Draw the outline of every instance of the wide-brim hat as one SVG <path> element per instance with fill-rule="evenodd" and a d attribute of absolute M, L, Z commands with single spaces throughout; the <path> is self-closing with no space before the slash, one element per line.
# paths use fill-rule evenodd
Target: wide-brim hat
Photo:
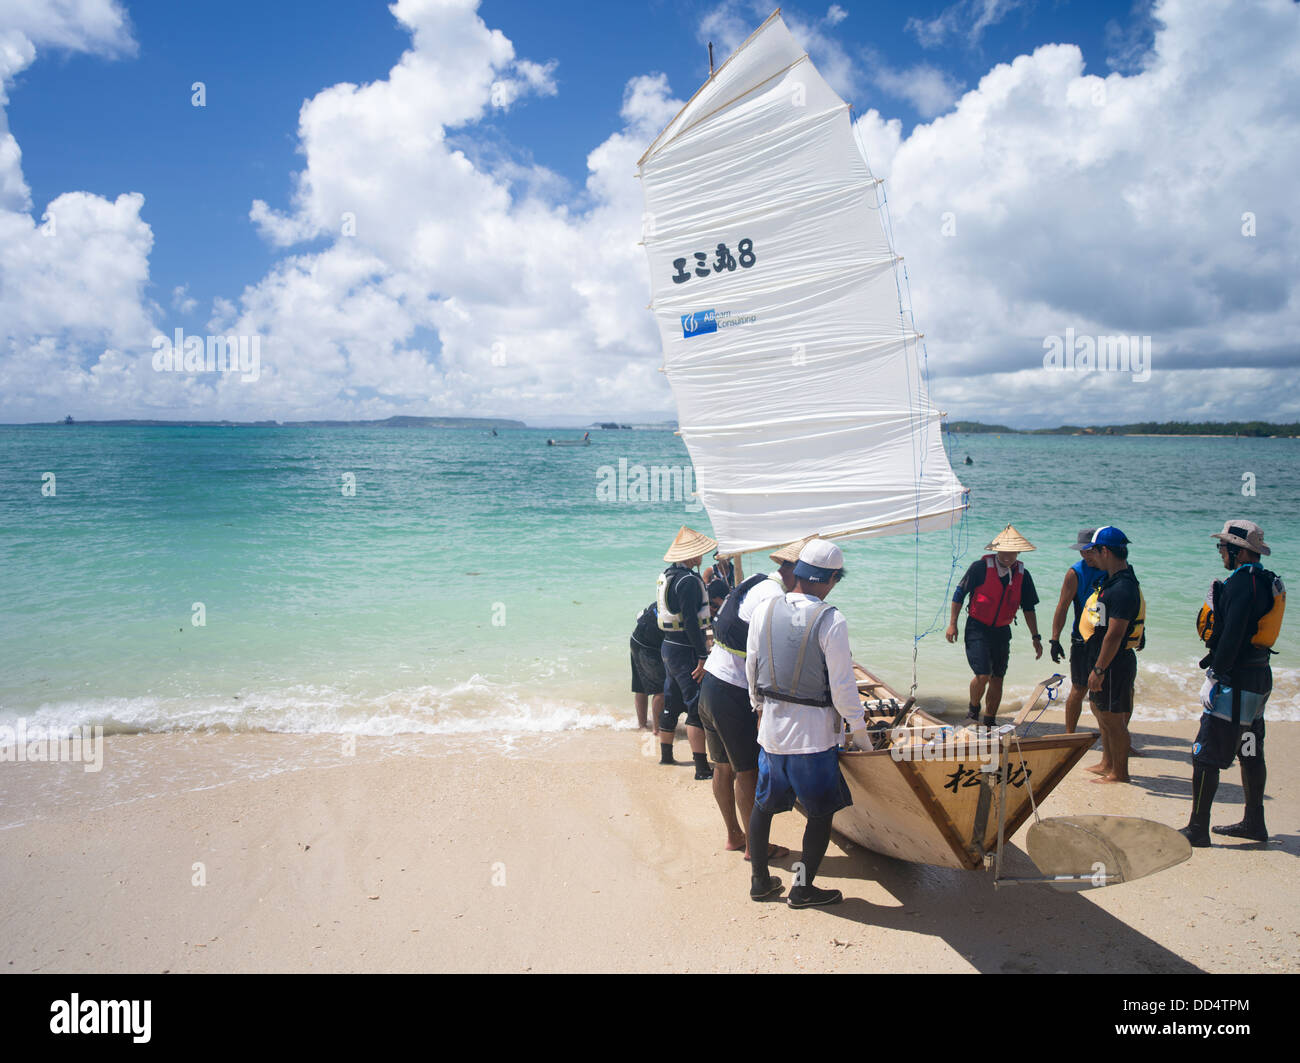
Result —
<path fill-rule="evenodd" d="M 769 554 L 769 558 L 775 563 L 779 565 L 783 563 L 794 563 L 798 561 L 800 552 L 804 546 L 817 536 L 807 536 L 802 539 L 788 544 Z"/>
<path fill-rule="evenodd" d="M 1262 531 L 1255 523 L 1245 520 L 1231 520 L 1225 523 L 1222 533 L 1214 533 L 1211 537 L 1226 543 L 1242 547 L 1263 557 L 1271 554 L 1270 548 L 1265 544 Z"/>
<path fill-rule="evenodd" d="M 986 549 L 1008 552 L 1021 552 L 1032 551 L 1037 549 L 1009 523 L 986 547 Z"/>
<path fill-rule="evenodd" d="M 664 561 L 671 562 L 700 558 L 719 547 L 717 541 L 710 537 L 683 525 L 664 557 Z"/>
<path fill-rule="evenodd" d="M 1077 535 L 1077 541 L 1071 548 L 1081 552 L 1093 548 L 1093 539 L 1097 531 L 1097 528 L 1086 528 L 1080 530 Z"/>

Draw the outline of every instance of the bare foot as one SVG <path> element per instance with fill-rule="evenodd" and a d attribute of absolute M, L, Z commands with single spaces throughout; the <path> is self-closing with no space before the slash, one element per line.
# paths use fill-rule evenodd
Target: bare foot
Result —
<path fill-rule="evenodd" d="M 1125 783 L 1129 782 L 1129 778 L 1126 776 L 1122 778 L 1117 777 L 1112 774 L 1112 775 L 1101 776 L 1093 780 L 1094 783 Z"/>
<path fill-rule="evenodd" d="M 743 833 L 729 837 L 725 847 L 726 851 L 736 851 L 744 849 L 747 854 L 747 836 Z"/>
<path fill-rule="evenodd" d="M 1088 767 L 1085 770 L 1092 773 L 1100 775 L 1108 775 L 1111 771 L 1111 767 L 1104 762 L 1102 762 L 1096 765 Z"/>

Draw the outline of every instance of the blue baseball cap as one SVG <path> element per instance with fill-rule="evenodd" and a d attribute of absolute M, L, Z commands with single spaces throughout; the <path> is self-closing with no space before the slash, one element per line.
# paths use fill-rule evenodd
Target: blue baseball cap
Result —
<path fill-rule="evenodd" d="M 1130 541 L 1121 530 L 1113 526 L 1105 526 L 1096 531 L 1091 541 L 1093 546 L 1121 546 L 1128 545 Z"/>

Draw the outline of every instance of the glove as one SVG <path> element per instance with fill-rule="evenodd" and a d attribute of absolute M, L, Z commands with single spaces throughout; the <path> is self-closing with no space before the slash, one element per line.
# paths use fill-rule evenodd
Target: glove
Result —
<path fill-rule="evenodd" d="M 1059 663 L 1065 659 L 1066 654 L 1059 640 L 1054 639 L 1050 641 L 1050 652 L 1053 663 Z"/>

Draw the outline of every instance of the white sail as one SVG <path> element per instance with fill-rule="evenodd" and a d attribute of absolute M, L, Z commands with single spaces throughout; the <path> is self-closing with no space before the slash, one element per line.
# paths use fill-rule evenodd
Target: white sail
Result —
<path fill-rule="evenodd" d="M 643 238 L 650 263 L 652 306 L 661 332 L 667 374 L 678 405 L 680 430 L 692 458 L 701 497 L 724 554 L 764 549 L 812 534 L 853 537 L 945 528 L 959 516 L 966 499 L 943 450 L 940 416 L 928 399 L 917 365 L 918 336 L 903 323 L 895 259 L 882 223 L 878 189 L 855 142 L 848 106 L 833 93 L 775 13 L 704 85 L 639 160 L 646 207 Z"/>

